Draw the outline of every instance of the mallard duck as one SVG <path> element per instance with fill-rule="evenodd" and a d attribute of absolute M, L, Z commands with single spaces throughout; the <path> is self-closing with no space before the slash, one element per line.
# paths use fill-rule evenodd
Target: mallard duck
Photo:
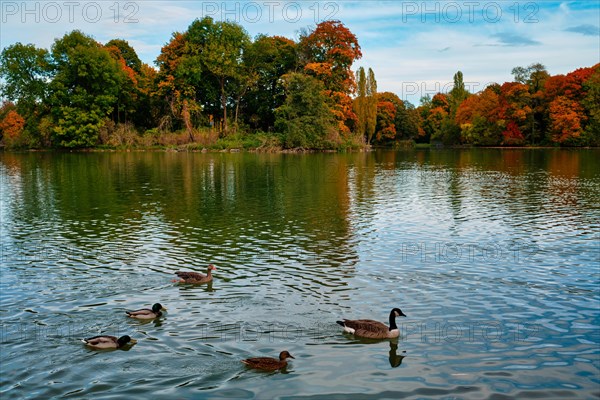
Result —
<path fill-rule="evenodd" d="M 114 336 L 105 335 L 101 335 L 81 340 L 82 342 L 91 347 L 98 349 L 115 349 L 123 347 L 129 344 L 134 344 L 138 342 L 127 335 L 118 338 Z"/>
<path fill-rule="evenodd" d="M 154 319 L 159 317 L 162 315 L 162 311 L 168 311 L 159 303 L 157 303 L 152 306 L 152 309 L 141 309 L 133 311 L 125 311 L 129 318 L 144 319 Z"/>
<path fill-rule="evenodd" d="M 251 358 L 240 361 L 250 367 L 258 369 L 273 371 L 276 370 L 281 369 L 287 366 L 286 358 L 295 358 L 287 351 L 282 351 L 279 355 L 279 360 L 275 359 L 276 358 L 264 357 Z"/>
<path fill-rule="evenodd" d="M 389 327 L 382 323 L 377 321 L 365 319 L 359 320 L 351 320 L 345 319 L 341 321 L 336 321 L 336 323 L 342 326 L 345 332 L 353 334 L 359 337 L 374 339 L 382 339 L 395 338 L 399 336 L 399 330 L 396 324 L 396 317 L 401 316 L 407 317 L 399 308 L 393 308 L 390 313 L 389 320 Z"/>
<path fill-rule="evenodd" d="M 213 277 L 212 276 L 212 271 L 217 269 L 214 265 L 210 264 L 207 269 L 207 275 L 201 274 L 203 273 L 193 272 L 178 271 L 174 273 L 181 279 L 173 281 L 180 283 L 199 284 L 206 283 L 212 281 Z"/>

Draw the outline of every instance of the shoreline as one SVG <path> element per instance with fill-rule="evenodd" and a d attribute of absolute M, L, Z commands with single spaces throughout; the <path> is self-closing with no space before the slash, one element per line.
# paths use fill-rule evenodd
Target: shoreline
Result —
<path fill-rule="evenodd" d="M 326 153 L 365 153 L 378 150 L 397 151 L 414 151 L 431 150 L 435 151 L 446 150 L 462 150 L 485 149 L 510 150 L 585 150 L 600 149 L 600 147 L 587 146 L 575 147 L 545 146 L 444 146 L 440 147 L 429 145 L 418 144 L 414 146 L 393 147 L 391 146 L 367 146 L 360 148 L 332 149 L 314 149 L 294 148 L 290 149 L 276 148 L 261 149 L 259 148 L 242 148 L 236 147 L 220 149 L 199 148 L 190 148 L 184 145 L 172 147 L 167 146 L 163 147 L 99 147 L 72 149 L 60 148 L 28 149 L 13 149 L 0 147 L 0 153 L 76 153 L 149 152 L 186 153 L 245 153 L 268 154 L 303 154 Z"/>

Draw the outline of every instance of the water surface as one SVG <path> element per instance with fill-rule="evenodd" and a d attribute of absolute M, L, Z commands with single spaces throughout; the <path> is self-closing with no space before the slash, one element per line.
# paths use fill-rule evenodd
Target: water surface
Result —
<path fill-rule="evenodd" d="M 168 153 L 0 153 L 0 394 L 3 399 L 44 398 L 279 398 L 283 399 L 486 398 L 600 398 L 600 174 L 599 150 L 511 150 L 487 149 L 295 155 Z M 369 318 L 385 321 L 392 307 L 400 307 L 409 316 L 399 321 L 403 336 L 397 341 L 365 342 L 342 334 L 335 321 L 341 318 Z M 254 356 L 274 356 L 285 349 L 296 357 L 284 373 L 257 373 L 246 369 L 239 359 Z M 128 350 L 98 352 L 86 349 L 78 339 L 103 333 L 134 336 L 139 343 Z M 214 284 L 194 287 L 172 284 L 173 272 L 182 269 L 203 270 L 209 262 L 217 265 Z M 163 318 L 145 323 L 125 319 L 124 310 L 146 307 L 158 301 L 170 310 Z"/>

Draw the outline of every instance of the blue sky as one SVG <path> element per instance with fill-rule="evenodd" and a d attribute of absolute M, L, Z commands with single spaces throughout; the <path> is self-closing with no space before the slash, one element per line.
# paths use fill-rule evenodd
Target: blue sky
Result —
<path fill-rule="evenodd" d="M 185 31 L 194 19 L 209 15 L 216 19 L 234 20 L 242 25 L 252 37 L 260 33 L 297 38 L 301 29 L 314 26 L 325 18 L 340 20 L 357 36 L 364 56 L 354 65 L 374 68 L 379 91 L 391 91 L 416 104 L 422 95 L 450 90 L 454 72 L 462 70 L 467 87 L 473 92 L 482 90 L 488 83 L 510 81 L 513 66 L 525 66 L 537 62 L 544 64 L 551 74 L 561 74 L 600 62 L 600 6 L 598 1 L 468 1 L 279 1 L 275 0 L 255 1 L 101 1 L 14 1 L 0 0 L 0 48 L 17 42 L 30 43 L 49 49 L 55 39 L 74 29 L 79 29 L 103 43 L 114 38 L 124 38 L 134 47 L 142 60 L 152 65 L 161 49 L 175 31 Z"/>

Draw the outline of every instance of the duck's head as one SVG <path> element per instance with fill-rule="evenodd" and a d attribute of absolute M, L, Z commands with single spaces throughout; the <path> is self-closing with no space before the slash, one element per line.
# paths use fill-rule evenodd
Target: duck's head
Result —
<path fill-rule="evenodd" d="M 287 351 L 282 351 L 279 356 L 280 361 L 283 361 L 288 358 L 296 359 Z"/>
<path fill-rule="evenodd" d="M 406 317 L 406 315 L 398 308 L 393 308 L 391 313 L 395 316 L 397 317 L 401 316 Z"/>
<path fill-rule="evenodd" d="M 208 269 L 207 268 L 208 272 L 214 271 L 212 270 L 216 271 L 217 269 L 213 264 L 209 264 Z"/>
<path fill-rule="evenodd" d="M 121 347 L 128 344 L 134 344 L 138 342 L 129 336 L 128 335 L 124 335 L 117 340 L 119 347 Z"/>
<path fill-rule="evenodd" d="M 152 310 L 154 313 L 158 313 L 160 311 L 167 311 L 167 309 L 163 307 L 160 303 L 157 303 L 152 306 Z"/>

